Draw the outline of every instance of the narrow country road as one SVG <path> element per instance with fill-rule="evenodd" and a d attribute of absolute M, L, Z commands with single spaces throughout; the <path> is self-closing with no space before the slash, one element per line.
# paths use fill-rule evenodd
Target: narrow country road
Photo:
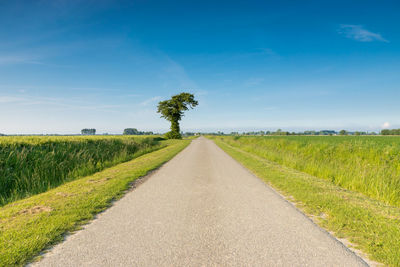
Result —
<path fill-rule="evenodd" d="M 157 171 L 144 183 L 124 197 L 82 230 L 68 237 L 66 241 L 56 246 L 39 262 L 34 264 L 40 266 L 366 266 L 365 262 L 324 231 L 319 228 L 295 208 L 224 152 L 211 141 L 201 137 L 193 141 L 191 145 Z"/>

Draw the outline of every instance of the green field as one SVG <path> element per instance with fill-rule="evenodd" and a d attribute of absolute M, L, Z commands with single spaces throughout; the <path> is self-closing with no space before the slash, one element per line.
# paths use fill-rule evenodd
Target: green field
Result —
<path fill-rule="evenodd" d="M 139 156 L 134 159 L 85 177 L 68 182 L 48 191 L 7 204 L 0 208 L 0 266 L 23 266 L 45 249 L 54 244 L 63 240 L 65 234 L 78 229 L 94 217 L 94 215 L 110 206 L 111 202 L 121 197 L 135 180 L 153 170 L 172 158 L 189 144 L 191 140 L 169 140 L 160 142 L 161 149 Z"/>
<path fill-rule="evenodd" d="M 13 201 L 43 192 L 69 181 L 88 175 L 92 174 L 103 169 L 132 159 L 137 156 L 150 151 L 161 148 L 163 145 L 159 138 L 153 137 L 106 136 L 77 136 L 73 137 L 0 137 L 0 206 Z"/>
<path fill-rule="evenodd" d="M 400 137 L 305 137 L 301 136 L 279 137 L 248 137 L 216 136 L 211 138 L 226 152 L 267 183 L 276 189 L 317 223 L 338 237 L 351 242 L 350 246 L 357 248 L 367 254 L 371 260 L 375 260 L 387 266 L 400 266 L 400 243 L 399 164 Z"/>
<path fill-rule="evenodd" d="M 109 206 L 112 200 L 118 199 L 134 180 L 167 161 L 188 145 L 190 140 L 163 140 L 157 137 L 102 136 L 78 137 L 0 137 L 0 197 L 0 266 L 24 265 L 46 248 L 61 240 L 66 233 L 76 230 L 96 214 Z M 340 238 L 346 238 L 355 247 L 368 254 L 370 258 L 390 266 L 400 266 L 400 188 L 400 137 L 332 136 L 217 136 L 211 137 L 221 148 L 263 180 L 275 188 L 306 213 L 317 223 Z"/>
<path fill-rule="evenodd" d="M 377 136 L 373 137 L 353 136 L 336 136 L 332 137 L 326 136 L 294 136 L 280 137 L 276 136 L 254 137 L 220 137 L 225 143 L 277 163 L 312 175 L 320 178 L 328 180 L 334 184 L 346 189 L 362 193 L 370 197 L 391 205 L 400 206 L 400 137 L 389 137 Z"/>

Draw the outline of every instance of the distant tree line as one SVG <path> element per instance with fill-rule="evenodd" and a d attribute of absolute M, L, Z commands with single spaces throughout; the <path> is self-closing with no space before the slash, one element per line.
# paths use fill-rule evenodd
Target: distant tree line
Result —
<path fill-rule="evenodd" d="M 295 135 L 335 135 L 339 134 L 337 132 L 332 130 L 328 130 L 316 131 L 312 130 L 301 132 L 296 132 L 284 131 L 281 129 L 279 129 L 275 131 L 260 131 L 244 132 L 243 135 L 257 135 L 261 136 L 268 135 L 276 135 L 280 136 Z M 231 135 L 239 135 L 239 133 L 237 132 L 232 132 Z"/>
<path fill-rule="evenodd" d="M 151 131 L 139 131 L 135 128 L 126 128 L 125 130 L 124 128 L 123 135 L 152 135 L 155 134 Z"/>
<path fill-rule="evenodd" d="M 358 136 L 363 135 L 377 135 L 377 132 L 371 132 L 359 131 L 351 132 L 346 130 L 342 130 L 338 132 L 333 130 L 325 130 L 317 131 L 311 130 L 300 132 L 294 132 L 284 131 L 280 129 L 274 131 L 256 131 L 244 132 L 240 133 L 236 131 L 226 134 L 221 131 L 205 133 L 197 132 L 189 132 L 181 133 L 181 135 L 186 136 L 191 136 L 204 134 L 205 135 L 230 135 L 234 136 L 241 135 L 257 136 L 272 135 L 281 135 L 285 136 L 290 135 L 317 135 L 321 136 L 334 135 L 354 135 Z M 158 134 L 151 131 L 140 131 L 135 128 L 127 128 L 123 130 L 123 135 L 151 135 Z M 381 135 L 400 135 L 400 129 L 385 129 L 380 132 Z M 85 128 L 81 130 L 81 135 L 96 135 L 96 129 Z M 6 134 L 0 133 L 0 136 L 6 136 Z M 48 135 L 60 135 L 58 134 L 45 134 Z M 109 135 L 107 132 L 102 135 Z M 37 135 L 43 135 L 42 133 Z"/>
<path fill-rule="evenodd" d="M 277 136 L 287 136 L 294 135 L 299 136 L 297 135 L 312 136 L 321 136 L 344 135 L 377 135 L 377 133 L 375 132 L 371 132 L 359 131 L 351 132 L 346 130 L 342 130 L 338 132 L 333 130 L 323 130 L 319 131 L 311 130 L 300 132 L 296 132 L 284 131 L 281 129 L 279 129 L 275 131 L 256 131 L 244 132 L 240 133 L 236 131 L 234 131 L 229 134 L 225 134 L 225 133 L 220 131 L 216 132 L 208 133 L 203 133 L 206 135 L 227 135 L 236 136 L 240 135 L 257 136 L 267 136 L 265 135 L 272 136 L 270 135 Z"/>
<path fill-rule="evenodd" d="M 96 129 L 92 129 L 84 128 L 86 129 L 82 129 L 81 132 L 82 135 L 95 135 L 96 133 Z"/>
<path fill-rule="evenodd" d="M 381 135 L 400 135 L 400 129 L 385 129 L 381 131 Z"/>

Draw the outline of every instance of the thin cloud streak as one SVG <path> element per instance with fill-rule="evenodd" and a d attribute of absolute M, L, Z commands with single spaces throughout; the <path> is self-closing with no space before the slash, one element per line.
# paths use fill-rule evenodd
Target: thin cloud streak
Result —
<path fill-rule="evenodd" d="M 20 102 L 24 101 L 24 99 L 19 97 L 9 96 L 0 96 L 0 103 L 4 103 L 3 104 L 7 103 L 11 103 Z"/>
<path fill-rule="evenodd" d="M 180 87 L 183 88 L 189 88 L 193 89 L 198 87 L 196 83 L 190 78 L 186 71 L 184 67 L 176 61 L 172 59 L 168 56 L 166 56 L 166 59 L 167 65 L 164 70 L 167 77 L 171 78 L 176 81 L 177 81 Z"/>
<path fill-rule="evenodd" d="M 341 34 L 342 34 L 348 38 L 351 39 L 362 42 L 371 42 L 375 41 L 386 42 L 388 43 L 389 41 L 381 36 L 381 34 L 372 32 L 366 29 L 361 25 L 355 25 L 344 24 L 340 25 L 340 29 L 337 31 Z"/>
<path fill-rule="evenodd" d="M 11 55 L 1 56 L 0 54 L 0 65 L 17 64 L 42 64 L 42 62 L 36 60 L 34 57 L 17 55 Z"/>
<path fill-rule="evenodd" d="M 102 105 L 94 105 L 86 102 L 70 100 L 65 102 L 65 98 L 40 97 L 24 96 L 23 97 L 17 96 L 0 96 L 0 103 L 5 104 L 10 104 L 24 106 L 34 106 L 34 105 L 58 107 L 70 109 L 89 110 L 103 110 L 110 111 L 110 109 L 120 108 L 124 105 L 108 105 L 110 104 Z"/>
<path fill-rule="evenodd" d="M 147 106 L 152 103 L 156 102 L 162 98 L 160 96 L 156 96 L 148 99 L 147 99 L 140 103 L 141 106 Z"/>

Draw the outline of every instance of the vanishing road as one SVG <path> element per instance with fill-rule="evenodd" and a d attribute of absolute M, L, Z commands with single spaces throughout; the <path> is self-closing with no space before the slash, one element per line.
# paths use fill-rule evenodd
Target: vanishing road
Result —
<path fill-rule="evenodd" d="M 367 264 L 326 232 L 322 230 L 274 191 L 244 168 L 224 152 L 211 141 L 201 137 L 195 140 L 183 151 L 157 171 L 144 183 L 129 193 L 82 230 L 68 237 L 66 241 L 56 246 L 35 265 L 44 266 L 363 266 Z"/>

